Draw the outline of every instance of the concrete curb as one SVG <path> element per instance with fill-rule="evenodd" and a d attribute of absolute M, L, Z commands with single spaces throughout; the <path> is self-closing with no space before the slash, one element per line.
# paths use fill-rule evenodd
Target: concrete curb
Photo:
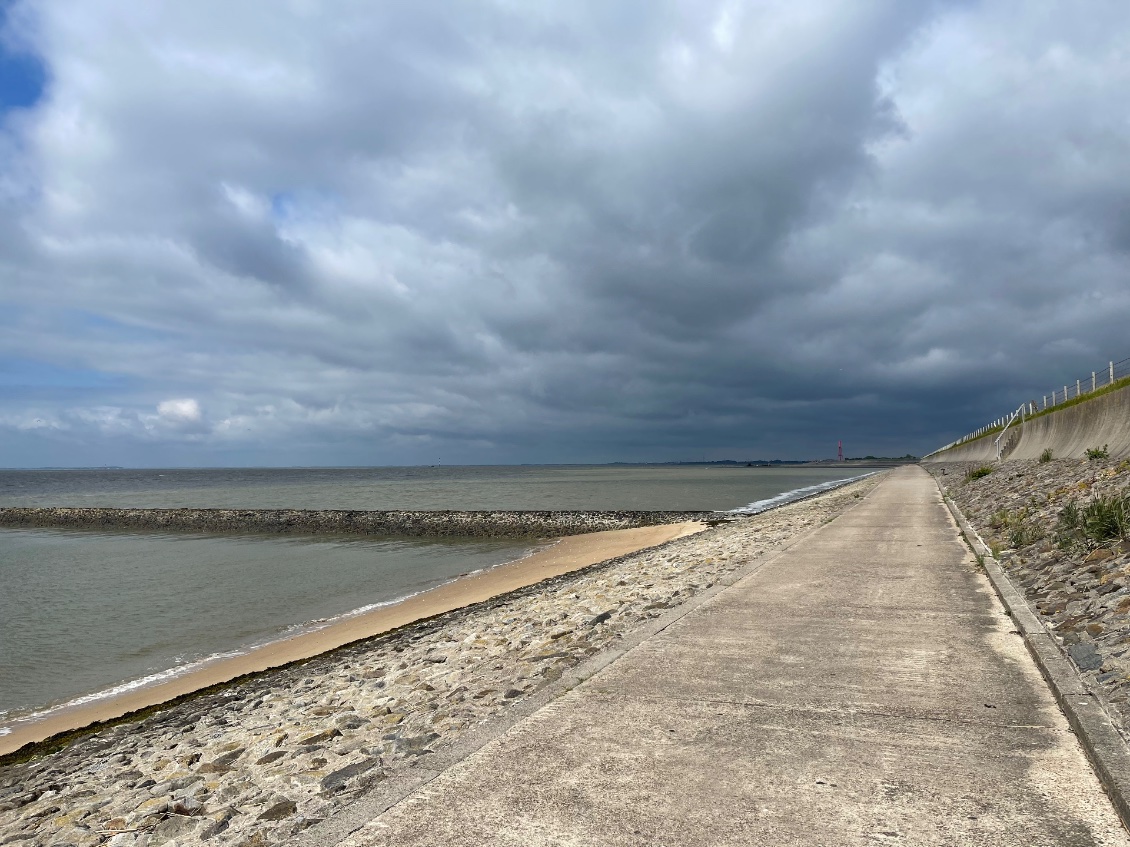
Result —
<path fill-rule="evenodd" d="M 981 559 L 993 588 L 1022 635 L 1026 645 L 1083 748 L 1093 768 L 1124 826 L 1130 831 L 1130 751 L 1110 719 L 1100 698 L 1088 688 L 1074 666 L 1023 595 L 1013 584 L 978 533 L 974 530 L 957 505 L 942 492 L 938 490 L 969 545 Z"/>
<path fill-rule="evenodd" d="M 511 706 L 502 714 L 488 720 L 419 765 L 378 784 L 350 804 L 287 842 L 297 847 L 327 847 L 338 844 L 356 831 L 492 741 L 504 735 L 517 724 L 570 691 L 642 643 L 655 636 L 729 587 L 760 570 L 800 543 L 827 527 L 826 521 L 805 531 L 779 548 L 755 558 L 679 606 L 627 634 L 617 645 L 591 657 L 529 698 Z M 837 518 L 849 512 L 870 496 L 870 492 L 832 518 Z"/>

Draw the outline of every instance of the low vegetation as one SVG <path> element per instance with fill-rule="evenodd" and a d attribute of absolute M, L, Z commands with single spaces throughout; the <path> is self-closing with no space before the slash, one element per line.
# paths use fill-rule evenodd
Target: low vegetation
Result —
<path fill-rule="evenodd" d="M 1000 510 L 994 513 L 990 521 L 990 526 L 1002 534 L 1007 540 L 1010 547 L 1015 548 L 1025 547 L 1044 538 L 1046 533 L 1043 527 L 1026 506 L 1015 510 Z"/>
<path fill-rule="evenodd" d="M 1053 457 L 1053 451 L 1049 448 L 1045 448 L 1041 453 L 1039 459 L 1039 463 L 1048 463 L 1052 461 Z"/>
<path fill-rule="evenodd" d="M 970 481 L 980 479 L 987 476 L 993 472 L 993 468 L 987 465 L 983 465 L 969 471 L 966 475 L 966 481 Z"/>
<path fill-rule="evenodd" d="M 1109 458 L 1108 445 L 1104 445 L 1101 448 L 1097 447 L 1087 448 L 1085 452 L 1088 459 L 1091 460 L 1103 460 Z"/>
<path fill-rule="evenodd" d="M 1074 502 L 1069 503 L 1060 510 L 1056 530 L 1056 540 L 1060 547 L 1067 550 L 1088 547 L 1109 541 L 1130 537 L 1130 492 L 1125 491 L 1118 494 L 1097 497 L 1082 506 Z"/>

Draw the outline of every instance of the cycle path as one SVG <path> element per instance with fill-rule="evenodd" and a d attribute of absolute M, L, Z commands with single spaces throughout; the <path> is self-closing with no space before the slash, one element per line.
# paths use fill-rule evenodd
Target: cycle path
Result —
<path fill-rule="evenodd" d="M 543 707 L 337 843 L 347 847 L 378 845 L 871 845 L 1128 845 L 1129 839 L 1013 626 L 963 542 L 930 477 L 916 466 L 893 471 L 861 503 L 621 656 L 582 684 Z"/>

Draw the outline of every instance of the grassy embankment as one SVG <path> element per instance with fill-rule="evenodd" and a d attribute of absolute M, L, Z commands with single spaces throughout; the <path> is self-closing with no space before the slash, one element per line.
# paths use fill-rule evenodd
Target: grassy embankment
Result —
<path fill-rule="evenodd" d="M 1025 416 L 1022 423 L 1065 409 L 1130 386 L 1130 375 L 1090 392 L 1074 397 L 1055 405 Z M 1000 433 L 1004 429 L 1004 425 L 996 425 L 974 438 L 969 438 L 959 442 L 949 449 L 965 446 Z"/>

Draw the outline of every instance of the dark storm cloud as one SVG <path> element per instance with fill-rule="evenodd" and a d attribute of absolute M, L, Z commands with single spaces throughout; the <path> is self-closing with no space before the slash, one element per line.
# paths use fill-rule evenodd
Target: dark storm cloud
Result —
<path fill-rule="evenodd" d="M 0 352 L 26 388 L 0 398 L 1 463 L 359 463 L 582 460 L 828 455 L 842 437 L 852 453 L 926 452 L 1063 378 L 1125 354 L 1130 163 L 1121 101 L 1130 73 L 1118 40 L 1130 16 L 1118 3 L 1097 3 L 1082 17 L 1067 3 L 595 3 L 561 4 L 403 3 L 155 4 L 141 7 L 42 0 L 13 6 L 8 37 L 29 46 L 51 80 L 39 102 L 5 116 L 0 137 L 0 237 L 4 240 Z M 58 373 L 85 374 L 74 387 L 41 383 Z"/>

